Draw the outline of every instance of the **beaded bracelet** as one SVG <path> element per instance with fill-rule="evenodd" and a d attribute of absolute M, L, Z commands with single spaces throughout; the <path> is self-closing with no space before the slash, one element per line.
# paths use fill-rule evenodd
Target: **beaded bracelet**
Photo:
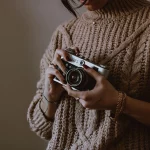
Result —
<path fill-rule="evenodd" d="M 124 92 L 118 91 L 118 99 L 116 108 L 115 117 L 115 138 L 117 138 L 118 132 L 117 133 L 118 129 L 118 119 L 120 115 L 124 110 L 125 107 L 126 97 L 127 96 Z"/>

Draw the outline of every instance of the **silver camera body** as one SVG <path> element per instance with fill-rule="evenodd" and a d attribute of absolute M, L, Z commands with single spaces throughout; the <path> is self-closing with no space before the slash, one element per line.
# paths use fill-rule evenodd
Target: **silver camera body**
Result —
<path fill-rule="evenodd" d="M 81 91 L 92 90 L 94 87 L 96 83 L 95 79 L 94 79 L 86 73 L 86 72 L 83 67 L 83 65 L 86 65 L 98 72 L 106 78 L 108 78 L 109 74 L 109 71 L 107 67 L 102 65 L 99 66 L 90 62 L 89 61 L 84 59 L 84 57 L 77 56 L 74 49 L 68 48 L 70 49 L 66 49 L 71 59 L 71 61 L 65 61 L 62 56 L 62 58 L 61 58 L 63 62 L 67 69 L 67 71 L 65 75 L 58 67 L 58 69 L 64 77 L 65 78 L 67 83 L 70 85 L 73 90 L 77 90 Z M 55 77 L 54 80 L 55 81 L 59 83 L 64 85 L 60 80 Z"/>

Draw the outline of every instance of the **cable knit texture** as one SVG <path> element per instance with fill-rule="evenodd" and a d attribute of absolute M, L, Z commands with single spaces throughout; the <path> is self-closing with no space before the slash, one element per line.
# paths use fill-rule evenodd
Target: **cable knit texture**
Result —
<path fill-rule="evenodd" d="M 54 53 L 57 48 L 68 47 L 79 47 L 81 55 L 85 56 L 85 58 L 98 65 L 102 64 L 107 65 L 110 69 L 110 76 L 108 79 L 116 89 L 126 92 L 131 97 L 145 101 L 150 101 L 150 93 L 149 95 L 150 87 L 150 3 L 145 0 L 113 0 L 103 8 L 96 11 L 87 11 L 76 19 L 72 19 L 64 23 L 57 28 L 53 34 L 50 44 L 46 50 L 41 60 L 40 67 L 41 74 L 39 82 L 37 84 L 37 91 L 29 107 L 27 117 L 31 130 L 37 133 L 42 138 L 48 140 L 47 150 L 118 150 L 150 150 L 150 133 L 149 128 L 142 124 L 127 116 L 123 115 L 120 117 L 118 129 L 118 139 L 114 139 L 114 123 L 111 118 L 113 112 L 109 110 L 90 110 L 85 108 L 76 100 L 66 94 L 61 97 L 61 101 L 56 112 L 54 121 L 47 120 L 39 107 L 39 102 L 44 89 L 44 82 L 45 70 L 47 69 L 48 65 L 53 59 Z"/>

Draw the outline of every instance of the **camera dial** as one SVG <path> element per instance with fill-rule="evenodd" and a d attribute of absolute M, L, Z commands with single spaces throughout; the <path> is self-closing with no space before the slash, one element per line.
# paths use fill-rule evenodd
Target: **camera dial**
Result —
<path fill-rule="evenodd" d="M 82 61 L 81 59 L 80 64 L 82 67 L 85 63 L 85 61 L 83 60 Z"/>

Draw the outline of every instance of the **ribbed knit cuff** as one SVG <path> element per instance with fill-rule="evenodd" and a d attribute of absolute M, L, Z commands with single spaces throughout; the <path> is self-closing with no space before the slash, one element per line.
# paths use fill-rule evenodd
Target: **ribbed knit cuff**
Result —
<path fill-rule="evenodd" d="M 43 139 L 47 139 L 46 140 L 50 139 L 51 135 L 52 128 L 53 124 L 53 121 L 47 119 L 44 115 L 40 107 L 40 101 L 37 102 L 39 103 L 32 103 L 30 108 L 29 109 L 28 114 L 29 112 L 28 116 L 28 120 L 30 125 L 31 130 L 35 132 L 37 132 L 35 133 Z"/>

